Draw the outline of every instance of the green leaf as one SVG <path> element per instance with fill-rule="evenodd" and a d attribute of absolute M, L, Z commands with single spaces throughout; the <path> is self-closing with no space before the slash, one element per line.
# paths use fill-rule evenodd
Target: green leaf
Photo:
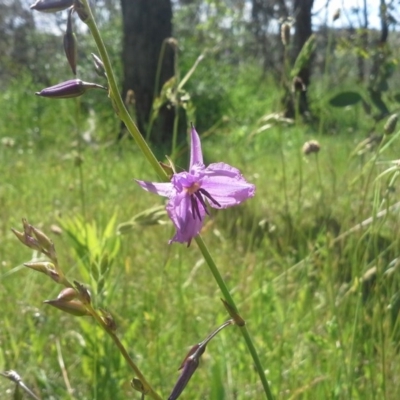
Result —
<path fill-rule="evenodd" d="M 336 95 L 329 100 L 329 104 L 332 106 L 337 107 L 343 107 L 350 106 L 356 104 L 362 100 L 362 96 L 357 92 L 351 91 L 345 91 L 347 92 L 342 92 Z"/>

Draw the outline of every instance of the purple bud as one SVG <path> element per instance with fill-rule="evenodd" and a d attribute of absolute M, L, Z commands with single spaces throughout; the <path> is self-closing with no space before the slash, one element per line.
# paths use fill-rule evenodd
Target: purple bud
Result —
<path fill-rule="evenodd" d="M 68 16 L 66 33 L 65 33 L 63 41 L 64 46 L 64 50 L 68 61 L 74 75 L 76 75 L 77 55 L 77 43 L 76 39 L 75 34 L 72 29 L 72 14 L 73 10 L 72 7 L 69 11 Z"/>
<path fill-rule="evenodd" d="M 73 5 L 73 0 L 37 0 L 34 4 L 30 6 L 31 9 L 42 12 L 51 13 L 59 11 L 61 11 L 70 7 Z"/>
<path fill-rule="evenodd" d="M 36 92 L 36 95 L 44 97 L 54 98 L 58 99 L 63 98 L 71 98 L 80 96 L 84 94 L 87 90 L 96 88 L 101 89 L 107 90 L 107 88 L 98 84 L 85 82 L 81 80 L 77 79 L 72 79 L 44 89 L 39 92 Z"/>
<path fill-rule="evenodd" d="M 200 356 L 204 353 L 207 345 L 203 343 L 193 346 L 185 358 L 180 368 L 182 371 L 168 399 L 169 400 L 176 400 L 184 390 L 199 364 Z"/>

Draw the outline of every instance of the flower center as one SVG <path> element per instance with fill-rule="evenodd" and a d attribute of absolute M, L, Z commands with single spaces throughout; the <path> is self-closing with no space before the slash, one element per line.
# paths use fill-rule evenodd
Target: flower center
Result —
<path fill-rule="evenodd" d="M 204 196 L 208 198 L 211 202 L 220 207 L 222 206 L 211 196 L 209 192 L 201 188 L 201 186 L 198 182 L 194 182 L 189 188 L 185 188 L 190 197 L 191 201 L 191 206 L 193 218 L 196 219 L 197 216 L 200 221 L 202 219 L 199 207 L 199 202 L 207 215 L 210 215 L 208 210 L 207 205 L 203 197 Z"/>

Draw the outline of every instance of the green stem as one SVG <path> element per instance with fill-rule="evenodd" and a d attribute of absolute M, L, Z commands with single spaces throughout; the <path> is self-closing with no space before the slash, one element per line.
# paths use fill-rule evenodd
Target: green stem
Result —
<path fill-rule="evenodd" d="M 118 116 L 125 125 L 144 155 L 158 175 L 162 180 L 167 181 L 168 177 L 149 147 L 147 143 L 139 131 L 126 108 L 119 91 L 108 54 L 93 16 L 90 11 L 90 17 L 85 22 L 88 26 L 99 50 L 101 59 L 104 65 L 106 71 L 109 87 L 109 96 L 112 102 L 115 111 Z M 87 2 L 89 0 L 84 0 L 88 10 L 91 10 Z"/>
<path fill-rule="evenodd" d="M 155 400 L 162 400 L 162 398 L 158 395 L 147 381 L 137 365 L 135 363 L 129 355 L 127 351 L 124 346 L 115 333 L 107 324 L 105 324 L 103 319 L 91 305 L 86 305 L 87 308 L 91 315 L 108 334 L 112 339 L 122 355 L 130 367 L 132 369 L 143 386 L 143 393 L 144 393 Z"/>
<path fill-rule="evenodd" d="M 203 256 L 206 261 L 213 276 L 219 287 L 226 302 L 240 315 L 236 305 L 215 263 L 209 251 L 200 235 L 195 238 L 197 244 L 202 252 Z M 246 325 L 239 327 L 244 338 L 248 349 L 253 359 L 255 366 L 260 378 L 265 393 L 268 400 L 274 400 L 259 357 Z"/>

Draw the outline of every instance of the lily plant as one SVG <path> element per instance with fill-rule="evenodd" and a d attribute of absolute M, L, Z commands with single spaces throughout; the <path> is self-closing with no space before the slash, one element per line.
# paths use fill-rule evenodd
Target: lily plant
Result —
<path fill-rule="evenodd" d="M 191 133 L 191 147 L 189 170 L 173 174 L 170 182 L 159 183 L 137 180 L 135 181 L 145 190 L 168 198 L 166 210 L 176 229 L 176 233 L 168 243 L 177 242 L 190 244 L 192 239 L 200 233 L 205 216 L 209 215 L 208 206 L 218 209 L 226 208 L 237 205 L 254 196 L 256 187 L 246 181 L 239 170 L 223 162 L 215 163 L 204 166 L 200 137 L 192 124 Z"/>

